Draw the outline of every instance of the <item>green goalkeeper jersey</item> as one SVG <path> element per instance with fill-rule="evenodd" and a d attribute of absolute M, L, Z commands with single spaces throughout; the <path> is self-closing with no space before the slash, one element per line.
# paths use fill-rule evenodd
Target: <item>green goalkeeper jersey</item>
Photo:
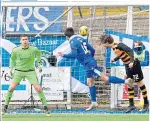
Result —
<path fill-rule="evenodd" d="M 13 69 L 21 70 L 23 71 L 34 70 L 35 68 L 35 60 L 38 63 L 40 63 L 41 59 L 41 53 L 39 49 L 33 46 L 29 46 L 29 47 L 25 49 L 21 47 L 23 46 L 17 46 L 19 47 L 15 47 L 12 51 L 10 61 L 10 67 L 11 71 Z"/>

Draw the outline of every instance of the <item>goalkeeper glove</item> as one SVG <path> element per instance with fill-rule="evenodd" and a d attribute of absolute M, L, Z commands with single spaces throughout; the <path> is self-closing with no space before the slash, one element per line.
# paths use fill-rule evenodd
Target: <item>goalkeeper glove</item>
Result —
<path fill-rule="evenodd" d="M 38 65 L 38 69 L 41 74 L 42 71 L 43 63 L 41 62 L 39 62 Z"/>
<path fill-rule="evenodd" d="M 39 67 L 39 71 L 41 74 L 42 70 L 42 67 Z"/>

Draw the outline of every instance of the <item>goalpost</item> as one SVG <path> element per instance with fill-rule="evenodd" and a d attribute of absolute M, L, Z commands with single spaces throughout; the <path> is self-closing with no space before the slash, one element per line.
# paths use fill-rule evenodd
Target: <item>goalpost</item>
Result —
<path fill-rule="evenodd" d="M 87 107 L 90 103 L 88 85 L 87 87 L 86 80 L 85 71 L 82 65 L 75 61 L 67 59 L 57 58 L 57 67 L 50 67 L 46 59 L 48 57 L 52 55 L 52 53 L 57 55 L 57 52 L 62 51 L 60 52 L 69 53 L 69 48 L 68 43 L 63 33 L 67 26 L 71 26 L 75 29 L 75 33 L 78 33 L 79 26 L 85 25 L 89 27 L 90 33 L 89 39 L 91 43 L 96 50 L 96 54 L 95 57 L 98 63 L 98 65 L 106 70 L 106 73 L 110 74 L 112 72 L 113 66 L 110 66 L 111 65 L 109 60 L 111 51 L 106 52 L 105 48 L 99 46 L 98 38 L 101 34 L 106 33 L 112 34 L 114 38 L 115 37 L 119 36 L 123 37 L 120 33 L 126 33 L 127 6 L 99 6 L 91 7 L 87 6 L 83 7 L 83 6 L 80 7 L 82 15 L 82 19 L 77 6 L 71 7 L 57 6 L 49 6 L 45 4 L 38 5 L 30 3 L 23 6 L 23 5 L 19 3 L 13 4 L 4 4 L 3 11 L 4 22 L 3 31 L 4 39 L 9 40 L 10 44 L 15 46 L 19 44 L 19 35 L 23 33 L 28 34 L 30 40 L 36 40 L 30 43 L 34 45 L 40 49 L 42 53 L 42 57 L 45 62 L 45 72 L 44 70 L 45 75 L 48 75 L 46 68 L 51 69 L 51 73 L 54 73 L 54 68 L 58 72 L 60 67 L 60 69 L 64 67 L 66 69 L 62 69 L 61 76 L 55 74 L 55 78 L 62 79 L 63 75 L 66 74 L 64 70 L 70 70 L 70 77 L 69 75 L 63 80 L 70 79 L 70 86 L 68 96 L 66 91 L 59 93 L 60 98 L 64 100 L 60 101 L 55 98 L 57 100 L 49 100 L 49 104 L 57 105 L 51 108 L 56 108 L 65 109 L 64 105 L 72 106 L 72 110 L 73 109 L 78 109 Z M 135 5 L 133 15 L 133 34 L 138 35 L 148 36 L 148 16 L 147 18 L 148 11 L 146 10 L 140 11 L 137 5 L 136 7 Z M 97 100 L 101 107 L 111 107 L 113 97 L 110 96 L 115 92 L 111 92 L 112 86 L 104 83 L 99 80 L 95 80 L 97 91 Z M 4 48 L 2 50 L 3 55 L 2 56 L 3 67 L 8 67 L 10 53 Z M 55 87 L 58 86 L 51 87 L 51 83 L 45 83 L 47 92 L 49 92 L 49 87 L 54 89 L 56 91 Z M 62 91 L 63 86 L 60 86 L 60 91 Z M 19 101 L 15 101 L 16 105 L 19 104 Z M 114 91 L 118 90 L 118 88 L 114 88 Z M 8 50 L 12 49 L 9 45 Z M 3 76 L 7 76 L 6 72 Z M 9 81 L 8 79 L 7 81 L 3 78 L 5 82 Z M 21 93 L 24 94 L 23 89 Z M 107 67 L 106 64 L 110 65 Z M 117 96 L 119 94 L 115 93 Z M 71 107 L 66 107 L 70 109 Z M 68 68 L 71 67 L 71 70 Z M 27 100 L 27 98 L 23 100 Z"/>

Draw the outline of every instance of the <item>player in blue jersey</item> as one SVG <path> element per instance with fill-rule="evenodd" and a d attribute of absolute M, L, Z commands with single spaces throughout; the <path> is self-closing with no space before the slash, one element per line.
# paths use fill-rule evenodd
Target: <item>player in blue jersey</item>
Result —
<path fill-rule="evenodd" d="M 100 77 L 104 82 L 111 83 L 122 83 L 126 82 L 122 79 L 112 76 L 107 77 L 106 75 L 102 73 L 101 69 L 97 66 L 96 60 L 94 58 L 95 51 L 93 47 L 88 43 L 86 39 L 85 39 L 80 35 L 74 35 L 74 31 L 72 27 L 68 27 L 65 32 L 65 36 L 68 37 L 71 49 L 71 52 L 68 54 L 64 54 L 60 52 L 58 52 L 58 55 L 65 58 L 76 59 L 84 66 L 86 70 L 87 82 L 90 91 L 91 101 L 92 102 L 90 106 L 85 110 L 91 110 L 93 108 L 98 106 L 97 102 L 96 101 L 96 87 L 95 87 L 93 78 L 98 78 Z"/>

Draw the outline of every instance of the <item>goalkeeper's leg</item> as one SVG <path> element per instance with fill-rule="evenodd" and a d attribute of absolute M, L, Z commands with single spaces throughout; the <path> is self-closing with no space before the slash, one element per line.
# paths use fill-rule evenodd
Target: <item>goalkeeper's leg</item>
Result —
<path fill-rule="evenodd" d="M 7 93 L 5 100 L 5 106 L 4 107 L 3 114 L 6 113 L 7 113 L 9 103 L 12 97 L 13 92 L 16 87 L 18 84 L 19 83 L 13 82 L 12 82 Z"/>
<path fill-rule="evenodd" d="M 44 93 L 43 92 L 43 91 L 39 83 L 38 79 L 36 75 L 36 72 L 34 71 L 30 71 L 32 72 L 26 72 L 26 77 L 30 82 L 30 84 L 32 84 L 36 91 L 38 93 L 42 103 L 44 106 L 44 110 L 47 115 L 47 116 L 51 116 L 49 114 L 49 110 L 48 110 L 46 98 Z"/>
<path fill-rule="evenodd" d="M 9 103 L 12 97 L 13 92 L 17 85 L 19 84 L 23 77 L 22 73 L 18 71 L 15 71 L 12 78 L 12 82 L 9 87 L 5 100 L 5 104 L 4 109 L 2 114 L 5 114 L 7 112 Z"/>
<path fill-rule="evenodd" d="M 42 103 L 44 106 L 44 110 L 48 117 L 49 111 L 47 105 L 47 103 L 45 95 L 43 92 L 42 87 L 41 89 L 40 84 L 33 84 L 33 86 L 35 89 L 37 93 L 38 93 Z"/>

